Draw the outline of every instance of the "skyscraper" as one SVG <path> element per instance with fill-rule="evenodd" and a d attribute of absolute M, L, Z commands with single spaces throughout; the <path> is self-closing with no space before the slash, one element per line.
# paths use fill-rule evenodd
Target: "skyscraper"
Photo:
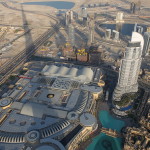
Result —
<path fill-rule="evenodd" d="M 84 6 L 81 10 L 81 14 L 83 18 L 87 18 L 87 10 Z"/>
<path fill-rule="evenodd" d="M 115 30 L 112 31 L 112 36 L 113 40 L 118 41 L 119 39 L 119 32 Z"/>
<path fill-rule="evenodd" d="M 88 38 L 88 45 L 91 45 L 94 41 L 94 24 L 95 26 L 94 21 L 92 18 L 89 23 L 89 27 L 88 25 L 89 29 Z"/>
<path fill-rule="evenodd" d="M 68 30 L 69 40 L 72 46 L 75 46 L 75 34 L 74 27 L 71 23 L 68 27 Z"/>
<path fill-rule="evenodd" d="M 87 25 L 88 17 L 87 10 L 84 6 L 81 10 L 81 15 L 83 20 L 83 24 L 86 26 Z"/>
<path fill-rule="evenodd" d="M 118 12 L 116 16 L 116 21 L 117 23 L 124 22 L 123 17 L 123 12 Z"/>
<path fill-rule="evenodd" d="M 144 35 L 144 43 L 143 52 L 143 56 L 148 55 L 148 54 L 150 50 L 150 32 L 145 32 Z"/>
<path fill-rule="evenodd" d="M 137 84 L 138 77 L 140 70 L 141 63 L 142 59 L 142 50 L 143 38 L 141 34 L 137 33 L 136 33 L 139 37 L 139 42 L 137 39 L 135 40 L 132 39 L 132 42 L 129 42 L 128 47 L 127 46 L 124 54 L 124 58 L 121 61 L 121 66 L 119 71 L 119 75 L 118 82 L 113 94 L 113 98 L 115 101 L 119 101 L 121 100 L 121 96 L 126 93 L 137 92 L 138 90 L 138 82 Z"/>
<path fill-rule="evenodd" d="M 111 37 L 111 29 L 106 29 L 105 33 L 105 37 L 106 39 L 110 39 Z"/>
<path fill-rule="evenodd" d="M 130 6 L 131 13 L 135 13 L 136 5 L 133 1 Z"/>
<path fill-rule="evenodd" d="M 134 28 L 134 32 L 138 32 L 138 33 L 142 34 L 144 29 L 143 28 L 142 26 L 138 26 L 137 23 L 135 23 Z"/>
<path fill-rule="evenodd" d="M 71 22 L 72 24 L 73 18 L 73 11 L 70 10 L 66 12 L 65 17 L 65 21 L 67 27 Z"/>

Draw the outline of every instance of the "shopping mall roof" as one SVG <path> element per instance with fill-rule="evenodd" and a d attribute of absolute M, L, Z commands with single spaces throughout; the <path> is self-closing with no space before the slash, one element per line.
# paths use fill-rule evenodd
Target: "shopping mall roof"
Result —
<path fill-rule="evenodd" d="M 41 73 L 46 76 L 54 76 L 54 77 L 58 76 L 62 77 L 69 78 L 72 80 L 76 80 L 82 82 L 87 82 L 87 83 L 92 81 L 93 75 L 94 74 L 92 69 L 87 67 L 77 68 L 79 67 L 70 67 L 59 65 L 61 66 L 53 65 L 46 65 L 43 69 Z"/>
<path fill-rule="evenodd" d="M 25 104 L 24 104 L 21 110 L 21 114 L 22 114 L 35 117 L 40 118 L 42 118 L 44 114 L 50 116 L 60 118 L 65 118 L 67 115 L 67 111 L 60 110 L 58 109 L 48 108 L 47 105 L 36 103 L 27 103 Z"/>
<path fill-rule="evenodd" d="M 96 119 L 92 114 L 88 113 L 83 113 L 80 117 L 80 121 L 82 125 L 87 126 L 94 126 L 96 123 L 97 122 Z"/>

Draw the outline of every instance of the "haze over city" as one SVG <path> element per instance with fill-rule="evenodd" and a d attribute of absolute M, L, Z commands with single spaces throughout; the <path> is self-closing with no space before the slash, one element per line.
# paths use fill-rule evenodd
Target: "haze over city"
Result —
<path fill-rule="evenodd" d="M 109 150 L 150 150 L 150 1 L 146 0 L 46 0 L 0 0 L 0 150 Z"/>

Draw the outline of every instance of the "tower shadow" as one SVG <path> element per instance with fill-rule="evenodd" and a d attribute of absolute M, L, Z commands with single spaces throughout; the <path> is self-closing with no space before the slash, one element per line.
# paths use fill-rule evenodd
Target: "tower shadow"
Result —
<path fill-rule="evenodd" d="M 24 35 L 25 37 L 25 51 L 24 51 L 26 59 L 24 60 L 27 61 L 28 55 L 29 54 L 31 50 L 35 49 L 35 45 L 34 45 L 31 33 L 31 29 L 29 27 L 29 22 L 27 20 L 25 13 L 23 9 L 23 5 L 21 5 L 22 18 L 23 22 L 23 27 L 25 34 L 27 32 L 29 33 Z"/>
<path fill-rule="evenodd" d="M 86 42 L 85 46 L 87 44 L 88 40 L 87 34 L 86 36 L 85 33 L 84 33 L 78 29 L 76 27 L 75 29 L 75 33 L 81 38 L 81 42 L 82 40 L 85 44 Z"/>

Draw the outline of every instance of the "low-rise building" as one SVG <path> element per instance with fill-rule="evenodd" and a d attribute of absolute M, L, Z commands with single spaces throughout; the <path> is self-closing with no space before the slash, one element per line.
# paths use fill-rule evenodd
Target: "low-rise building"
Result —
<path fill-rule="evenodd" d="M 15 85 L 14 88 L 10 89 L 8 93 L 6 93 L 0 101 L 0 137 L 2 137 L 0 140 L 0 145 L 2 150 L 4 149 L 11 150 L 14 145 L 16 146 L 16 150 L 20 150 L 21 149 L 25 150 L 30 149 L 40 150 L 46 148 L 54 149 L 56 147 L 61 150 L 67 148 L 71 150 L 78 146 L 79 139 L 83 140 L 97 128 L 97 123 L 96 119 L 93 114 L 95 110 L 96 100 L 103 92 L 103 87 L 98 85 L 102 75 L 100 68 L 96 68 L 80 66 L 79 65 L 54 63 L 44 63 L 42 62 L 37 64 L 35 63 L 29 69 L 18 81 Z M 60 142 L 56 141 L 59 140 Z"/>
<path fill-rule="evenodd" d="M 150 125 L 150 119 L 148 116 L 147 118 L 143 117 L 142 118 L 140 121 L 141 127 L 139 128 L 131 127 L 127 127 L 126 130 L 125 139 L 124 150 L 149 150 L 150 146 L 150 131 L 149 133 Z"/>

